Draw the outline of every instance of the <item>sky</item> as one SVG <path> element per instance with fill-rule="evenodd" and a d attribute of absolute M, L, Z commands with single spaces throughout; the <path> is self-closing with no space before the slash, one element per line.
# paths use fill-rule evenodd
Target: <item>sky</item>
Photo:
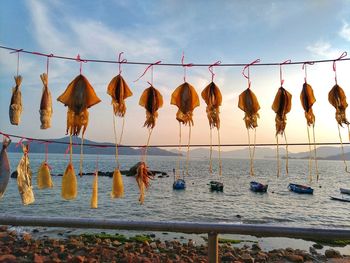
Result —
<path fill-rule="evenodd" d="M 116 60 L 120 51 L 128 61 L 180 63 L 183 51 L 186 63 L 213 63 L 219 60 L 223 63 L 249 63 L 258 58 L 264 63 L 275 62 L 279 63 L 289 59 L 293 61 L 302 61 L 338 58 L 344 51 L 349 51 L 350 39 L 350 1 L 344 0 L 327 1 L 323 0 L 258 1 L 246 0 L 197 1 L 175 0 L 154 1 L 148 0 L 133 1 L 121 0 L 71 1 L 3 0 L 0 9 L 0 45 L 26 50 L 65 56 L 107 60 Z M 0 48 L 0 131 L 36 138 L 57 138 L 65 136 L 67 108 L 56 99 L 79 73 L 79 62 L 50 59 L 49 76 L 49 86 L 53 99 L 52 128 L 41 131 L 39 111 L 42 85 L 39 75 L 46 71 L 46 58 L 27 54 L 20 54 L 19 73 L 23 76 L 22 91 L 24 109 L 20 126 L 10 125 L 8 114 L 11 93 L 17 68 L 17 55 Z M 215 67 L 215 81 L 224 96 L 221 111 L 221 143 L 247 143 L 247 133 L 243 119 L 244 114 L 238 107 L 238 96 L 247 86 L 247 80 L 241 75 L 242 67 Z M 108 83 L 118 72 L 117 64 L 83 63 L 82 71 L 94 88 L 101 102 L 89 110 L 90 118 L 85 138 L 101 142 L 113 142 L 112 102 L 106 91 Z M 181 67 L 154 66 L 154 85 L 164 97 L 164 106 L 159 111 L 159 117 L 151 139 L 151 144 L 177 144 L 179 131 L 176 115 L 177 108 L 170 104 L 171 93 L 183 82 L 184 73 Z M 331 62 L 308 66 L 308 83 L 312 85 L 317 100 L 313 108 L 316 116 L 316 142 L 339 142 L 338 131 L 334 115 L 335 111 L 328 101 L 328 93 L 335 83 Z M 258 98 L 261 108 L 256 137 L 257 143 L 275 143 L 275 113 L 270 108 L 280 84 L 278 66 L 250 67 L 251 87 Z M 149 71 L 139 82 L 133 82 L 144 72 L 145 66 L 135 65 L 122 65 L 122 74 L 134 94 L 126 100 L 127 110 L 122 144 L 145 145 L 148 133 L 144 127 L 145 111 L 138 103 L 141 94 L 152 77 Z M 285 65 L 283 69 L 284 86 L 292 95 L 292 110 L 287 116 L 286 132 L 289 143 L 307 142 L 306 122 L 299 97 L 304 80 L 304 72 L 300 65 Z M 205 110 L 205 102 L 201 99 L 200 106 L 194 110 L 194 124 L 191 140 L 193 144 L 209 144 L 209 126 Z M 193 67 L 187 69 L 187 81 L 193 85 L 199 94 L 212 79 L 207 67 Z M 350 87 L 349 61 L 337 62 L 338 83 L 348 95 Z M 182 127 L 183 143 L 187 143 L 188 127 Z M 348 142 L 347 129 L 342 129 L 343 141 Z M 120 133 L 121 120 L 117 119 L 117 126 Z M 292 152 L 301 148 L 291 147 Z M 217 142 L 215 130 L 213 142 Z"/>

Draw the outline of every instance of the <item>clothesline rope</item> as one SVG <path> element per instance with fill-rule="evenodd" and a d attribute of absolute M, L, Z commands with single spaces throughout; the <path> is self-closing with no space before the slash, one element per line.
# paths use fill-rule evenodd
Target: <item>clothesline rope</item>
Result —
<path fill-rule="evenodd" d="M 4 136 L 9 138 L 11 137 L 20 139 L 21 141 L 26 140 L 31 142 L 35 141 L 43 143 L 58 144 L 62 144 L 67 145 L 71 144 L 68 142 L 64 142 L 55 140 L 35 138 L 18 135 L 12 134 L 7 133 L 0 131 L 0 134 Z M 342 144 L 339 142 L 320 142 L 314 143 L 304 142 L 302 143 L 288 143 L 288 147 L 289 146 L 305 146 L 314 145 L 321 146 L 338 145 Z M 102 143 L 94 144 L 84 143 L 84 146 L 90 147 L 101 148 L 114 148 L 116 144 L 110 143 Z M 158 145 L 149 145 L 146 147 L 169 148 L 178 148 L 180 144 L 162 144 Z M 220 148 L 221 147 L 248 147 L 250 144 L 220 144 Z M 275 143 L 258 143 L 254 145 L 257 147 L 276 146 L 278 145 Z M 118 145 L 118 147 L 124 147 L 141 148 L 147 145 Z M 210 144 L 190 144 L 189 147 L 210 147 Z M 80 146 L 80 143 L 72 143 L 73 146 Z M 187 147 L 189 144 L 184 144 L 180 147 Z M 347 143 L 343 142 L 343 145 L 350 145 L 350 142 Z M 283 144 L 279 143 L 279 146 L 286 146 L 287 144 Z M 212 146 L 219 146 L 218 144 L 212 144 Z"/>
<path fill-rule="evenodd" d="M 59 59 L 77 61 L 77 57 L 70 57 L 52 54 L 52 53 L 48 54 L 39 52 L 30 51 L 22 49 L 18 49 L 10 47 L 0 45 L 0 48 L 12 51 L 12 54 L 16 52 L 34 55 L 47 57 Z M 137 62 L 122 60 L 123 61 L 117 60 L 107 60 L 79 58 L 84 62 L 103 63 L 125 64 L 136 65 L 149 65 L 153 64 L 149 62 Z M 343 58 L 328 59 L 320 60 L 292 61 L 284 66 L 291 65 L 313 64 L 318 63 L 348 61 L 350 58 L 341 57 Z M 222 63 L 214 66 L 221 67 L 243 67 L 250 63 Z M 270 63 L 257 63 L 249 66 L 279 66 L 282 64 L 279 62 L 272 62 Z M 181 63 L 160 63 L 156 66 L 177 66 L 182 67 L 185 66 Z M 191 67 L 208 67 L 212 65 L 212 63 L 207 64 L 195 63 L 191 63 Z"/>

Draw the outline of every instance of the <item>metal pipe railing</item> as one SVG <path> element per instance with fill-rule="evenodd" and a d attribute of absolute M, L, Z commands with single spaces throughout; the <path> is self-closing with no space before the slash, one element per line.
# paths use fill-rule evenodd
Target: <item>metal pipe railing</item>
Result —
<path fill-rule="evenodd" d="M 150 221 L 131 221 L 110 219 L 92 218 L 75 218 L 53 217 L 12 216 L 0 216 L 0 225 L 23 226 L 61 227 L 70 228 L 101 229 L 135 230 L 146 231 L 176 232 L 197 234 L 208 233 L 208 252 L 209 262 L 218 262 L 218 234 L 233 234 L 250 235 L 260 237 L 284 237 L 297 238 L 316 239 L 339 240 L 350 240 L 350 229 L 324 228 L 293 227 L 253 224 L 222 223 L 190 222 L 172 222 Z"/>

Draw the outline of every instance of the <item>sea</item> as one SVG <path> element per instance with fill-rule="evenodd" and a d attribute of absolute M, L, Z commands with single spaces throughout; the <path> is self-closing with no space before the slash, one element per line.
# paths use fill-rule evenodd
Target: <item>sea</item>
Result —
<path fill-rule="evenodd" d="M 204 222 L 258 224 L 303 227 L 341 228 L 350 229 L 350 203 L 330 200 L 330 196 L 340 196 L 339 187 L 350 188 L 350 174 L 346 173 L 343 162 L 318 160 L 319 179 L 317 182 L 314 166 L 312 168 L 313 181 L 309 182 L 309 164 L 308 160 L 289 159 L 289 172 L 287 176 L 285 168 L 285 160 L 281 160 L 281 174 L 277 178 L 277 164 L 275 159 L 258 159 L 254 161 L 255 177 L 249 176 L 250 160 L 222 159 L 222 178 L 218 176 L 219 164 L 217 159 L 213 159 L 213 175 L 209 171 L 209 158 L 190 158 L 187 176 L 186 171 L 186 160 L 182 157 L 180 166 L 184 174 L 187 186 L 186 190 L 173 190 L 172 185 L 174 180 L 173 169 L 177 167 L 177 157 L 147 156 L 147 163 L 150 169 L 166 172 L 168 177 L 155 177 L 146 193 L 144 205 L 140 205 L 138 200 L 139 192 L 135 177 L 123 176 L 125 197 L 117 199 L 111 199 L 112 178 L 100 176 L 98 180 L 98 209 L 90 209 L 90 201 L 92 192 L 93 176 L 77 177 L 78 183 L 78 197 L 72 201 L 66 201 L 61 198 L 61 185 L 62 177 L 56 176 L 52 177 L 54 185 L 52 189 L 38 190 L 37 185 L 37 170 L 45 158 L 44 154 L 29 153 L 30 163 L 33 173 L 33 188 L 36 202 L 27 206 L 22 205 L 20 196 L 18 191 L 16 179 L 11 178 L 4 196 L 0 201 L 0 215 L 60 217 L 74 217 L 105 218 L 127 220 Z M 83 164 L 84 172 L 94 172 L 97 167 L 100 172 L 113 171 L 116 166 L 115 157 L 111 155 L 85 155 Z M 48 160 L 52 174 L 63 174 L 69 160 L 69 156 L 61 154 L 48 154 Z M 287 187 L 289 183 L 306 184 L 314 188 L 314 195 L 302 195 L 289 191 Z M 141 156 L 120 156 L 120 170 L 127 170 L 136 163 L 140 161 Z M 267 194 L 255 193 L 249 190 L 249 183 L 252 179 L 269 185 Z M 222 180 L 224 187 L 224 192 L 211 192 L 208 183 L 212 180 Z M 11 172 L 15 171 L 21 157 L 21 153 L 9 153 Z M 73 165 L 78 176 L 80 155 L 73 155 Z M 350 253 L 350 246 L 346 250 Z"/>

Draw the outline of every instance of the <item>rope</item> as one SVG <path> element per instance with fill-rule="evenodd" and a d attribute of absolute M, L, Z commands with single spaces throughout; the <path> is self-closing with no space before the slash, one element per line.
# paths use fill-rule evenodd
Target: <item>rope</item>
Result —
<path fill-rule="evenodd" d="M 180 167 L 181 153 L 181 124 L 179 121 L 179 143 L 178 147 L 179 153 L 177 160 L 177 165 L 176 180 L 180 178 L 179 171 L 180 171 Z"/>
<path fill-rule="evenodd" d="M 210 127 L 210 155 L 209 170 L 211 177 L 212 175 L 212 127 Z"/>
<path fill-rule="evenodd" d="M 319 177 L 318 166 L 317 155 L 315 142 L 316 138 L 315 140 L 315 135 L 314 124 L 312 127 L 313 131 L 313 135 L 314 149 L 314 156 L 315 166 L 317 181 L 318 183 Z"/>
<path fill-rule="evenodd" d="M 308 140 L 310 144 L 309 145 L 309 164 L 308 162 L 309 170 L 309 181 L 311 184 L 312 180 L 312 176 L 311 172 L 312 166 L 312 159 L 311 161 L 312 155 L 311 142 L 310 138 L 309 127 L 307 124 L 307 130 Z"/>
<path fill-rule="evenodd" d="M 289 160 L 288 155 L 288 145 L 286 133 L 284 130 L 284 134 L 286 145 L 285 143 L 286 149 L 286 174 L 287 176 L 289 172 L 288 167 L 288 158 Z"/>
<path fill-rule="evenodd" d="M 153 130 L 153 128 L 151 128 L 150 130 L 149 128 L 149 133 L 146 146 L 145 145 L 145 150 L 143 158 L 143 160 L 146 164 L 147 156 L 147 151 L 150 140 L 151 135 Z"/>
<path fill-rule="evenodd" d="M 118 144 L 117 138 L 116 125 L 116 120 L 113 109 L 112 108 L 113 122 L 113 127 L 115 143 L 115 157 L 116 163 L 118 170 L 120 167 L 119 159 Z"/>
<path fill-rule="evenodd" d="M 221 130 L 217 129 L 218 137 L 218 143 L 219 159 L 219 176 L 221 180 L 222 178 L 222 167 L 221 152 L 221 146 L 220 148 L 221 144 L 220 135 L 220 131 Z"/>
<path fill-rule="evenodd" d="M 72 163 L 72 135 L 69 136 L 70 140 L 70 163 Z"/>
<path fill-rule="evenodd" d="M 281 176 L 280 175 L 280 167 L 279 152 L 279 148 L 278 135 L 276 135 L 277 151 L 277 177 Z"/>
<path fill-rule="evenodd" d="M 17 52 L 20 52 L 33 55 L 42 56 L 49 56 L 53 58 L 60 59 L 76 61 L 78 59 L 75 57 L 70 57 L 59 55 L 47 54 L 19 49 L 17 49 L 10 47 L 0 45 L 0 48 Z M 148 62 L 137 62 L 125 61 L 127 62 L 112 60 L 90 59 L 80 59 L 85 62 L 102 63 L 118 64 L 124 63 L 122 64 L 139 65 L 149 65 L 153 63 Z M 343 58 L 337 59 L 315 60 L 299 61 L 291 62 L 285 65 L 301 65 L 305 63 L 324 63 L 338 61 L 345 61 L 350 60 L 350 58 L 341 57 Z M 224 63 L 215 66 L 224 67 L 244 67 L 249 63 Z M 279 62 L 271 62 L 269 63 L 257 63 L 249 66 L 278 66 L 282 64 Z M 176 66 L 183 67 L 183 64 L 179 63 L 160 63 L 156 65 L 163 66 Z M 213 64 L 191 63 L 191 66 L 198 67 L 208 67 Z"/>
<path fill-rule="evenodd" d="M 340 130 L 340 126 L 338 123 L 338 132 L 341 145 L 342 154 L 343 160 L 345 167 L 345 171 L 348 173 L 350 173 L 348 170 L 348 168 L 345 157 L 344 149 Z"/>
<path fill-rule="evenodd" d="M 188 142 L 187 149 L 186 164 L 186 176 L 188 176 L 189 159 L 189 157 L 190 144 L 191 134 L 191 125 L 189 125 L 189 131 Z"/>
<path fill-rule="evenodd" d="M 252 155 L 251 149 L 250 136 L 249 129 L 247 129 L 248 141 L 249 146 L 249 150 L 250 166 L 250 175 L 253 176 L 254 176 L 253 166 Z"/>
<path fill-rule="evenodd" d="M 84 137 L 84 133 L 82 133 L 81 145 L 80 150 L 81 150 L 80 153 L 80 177 L 84 176 L 83 175 L 83 151 Z"/>

